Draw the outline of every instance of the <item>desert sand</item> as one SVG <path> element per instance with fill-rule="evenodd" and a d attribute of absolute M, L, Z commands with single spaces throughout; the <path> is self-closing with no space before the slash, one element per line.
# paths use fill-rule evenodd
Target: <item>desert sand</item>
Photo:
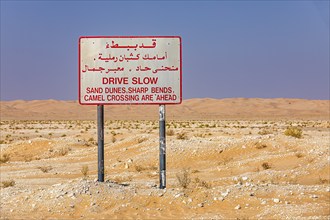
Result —
<path fill-rule="evenodd" d="M 330 219 L 330 109 L 329 100 L 273 99 L 193 99 L 184 101 L 181 105 L 167 107 L 167 189 L 159 189 L 158 160 L 159 156 L 158 127 L 158 106 L 139 106 L 133 105 L 105 107 L 105 183 L 97 182 L 97 161 L 96 106 L 81 106 L 75 101 L 40 100 L 32 101 L 1 101 L 1 137 L 0 180 L 1 184 L 0 219 L 168 219 Z"/>

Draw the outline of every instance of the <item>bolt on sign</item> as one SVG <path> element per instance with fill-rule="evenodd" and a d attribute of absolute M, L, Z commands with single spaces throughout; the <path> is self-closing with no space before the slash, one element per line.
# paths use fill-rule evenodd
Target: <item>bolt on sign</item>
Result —
<path fill-rule="evenodd" d="M 124 37 L 112 36 L 110 37 L 80 37 L 79 42 L 79 103 L 85 105 L 130 104 L 180 104 L 182 101 L 182 65 L 181 38 L 177 36 L 144 36 Z"/>

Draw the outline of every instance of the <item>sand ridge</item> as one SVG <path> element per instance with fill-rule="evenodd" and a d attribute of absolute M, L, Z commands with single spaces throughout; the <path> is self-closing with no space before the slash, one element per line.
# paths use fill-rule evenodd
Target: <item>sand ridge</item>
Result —
<path fill-rule="evenodd" d="M 273 99 L 245 98 L 211 99 L 209 98 L 198 99 L 192 99 L 184 100 L 181 105 L 166 105 L 166 114 L 168 120 L 196 120 L 239 119 L 249 120 L 250 119 L 292 119 L 328 120 L 330 117 L 330 100 L 281 99 L 283 98 Z M 96 110 L 96 106 L 82 106 L 76 101 L 40 100 L 26 101 L 20 100 L 14 101 L 0 101 L 1 120 L 95 120 Z M 158 105 L 111 105 L 105 107 L 105 118 L 109 120 L 158 120 Z"/>

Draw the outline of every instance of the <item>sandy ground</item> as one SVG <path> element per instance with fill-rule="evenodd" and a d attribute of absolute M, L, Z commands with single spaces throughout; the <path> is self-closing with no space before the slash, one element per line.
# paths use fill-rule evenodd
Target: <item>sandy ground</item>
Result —
<path fill-rule="evenodd" d="M 202 99 L 193 99 L 183 100 L 182 104 L 178 105 L 166 105 L 166 116 L 168 120 L 238 120 L 267 120 L 329 120 L 330 116 L 330 104 L 329 100 L 282 99 L 284 98 L 272 99 L 243 98 L 213 99 L 206 98 Z M 96 106 L 83 106 L 74 101 L 44 100 L 33 100 L 31 101 L 18 100 L 14 101 L 0 101 L 0 112 L 1 120 L 96 120 Z M 158 105 L 113 105 L 105 107 L 105 120 L 158 120 Z"/>
<path fill-rule="evenodd" d="M 97 154 L 96 125 L 94 121 L 69 120 L 17 121 L 1 119 L 1 190 L 0 213 L 1 219 L 115 219 L 289 219 L 330 219 L 330 133 L 330 125 L 329 118 L 324 120 L 197 120 L 167 120 L 167 188 L 163 190 L 159 189 L 158 159 L 159 155 L 158 132 L 158 120 L 114 120 L 105 122 L 105 183 L 97 183 Z M 302 137 L 298 138 L 285 135 L 286 129 L 291 126 L 302 129 Z"/>

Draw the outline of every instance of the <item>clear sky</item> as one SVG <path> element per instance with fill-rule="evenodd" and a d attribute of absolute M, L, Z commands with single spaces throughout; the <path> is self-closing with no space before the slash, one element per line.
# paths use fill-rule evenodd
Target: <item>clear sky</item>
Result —
<path fill-rule="evenodd" d="M 329 1 L 276 1 L 1 1 L 1 100 L 9 100 L 22 99 L 26 100 L 43 99 L 78 100 L 78 37 L 98 35 L 111 36 L 138 35 L 155 36 L 160 35 L 181 36 L 183 53 L 183 99 L 196 98 L 231 98 L 236 97 L 281 98 L 329 99 Z"/>

